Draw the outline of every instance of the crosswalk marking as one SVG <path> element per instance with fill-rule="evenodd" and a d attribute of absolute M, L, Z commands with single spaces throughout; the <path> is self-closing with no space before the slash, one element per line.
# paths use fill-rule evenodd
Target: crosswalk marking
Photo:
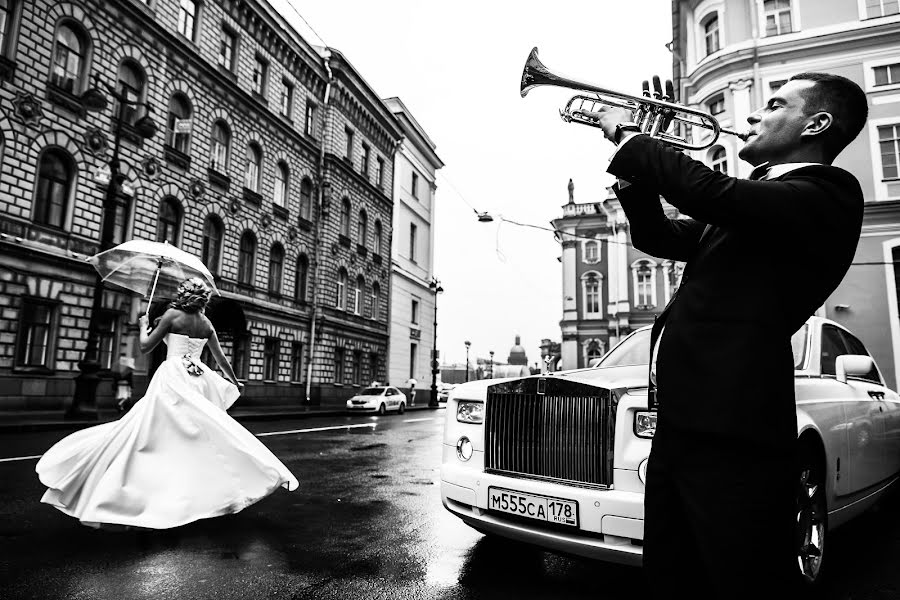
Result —
<path fill-rule="evenodd" d="M 375 428 L 377 423 L 366 423 L 364 424 L 359 424 L 325 427 L 301 429 L 296 430 L 269 432 L 255 435 L 258 437 L 262 437 L 280 435 L 286 435 L 300 433 L 314 432 L 332 430 L 349 429 L 367 427 Z"/>
<path fill-rule="evenodd" d="M 429 421 L 433 421 L 435 419 L 431 418 L 419 418 L 417 419 L 407 419 L 402 422 L 406 423 L 419 422 Z"/>

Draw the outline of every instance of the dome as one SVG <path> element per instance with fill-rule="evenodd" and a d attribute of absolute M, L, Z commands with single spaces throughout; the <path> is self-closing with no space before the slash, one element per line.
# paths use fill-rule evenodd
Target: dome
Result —
<path fill-rule="evenodd" d="M 526 352 L 520 341 L 520 336 L 516 335 L 515 340 L 515 344 L 511 347 L 509 356 L 507 361 L 509 365 L 527 365 L 528 363 Z"/>

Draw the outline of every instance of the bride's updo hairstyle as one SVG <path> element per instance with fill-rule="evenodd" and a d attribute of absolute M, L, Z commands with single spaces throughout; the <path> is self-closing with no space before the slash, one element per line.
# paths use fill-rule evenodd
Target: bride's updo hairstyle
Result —
<path fill-rule="evenodd" d="M 169 306 L 188 313 L 195 313 L 205 308 L 211 297 L 211 289 L 199 278 L 194 277 L 183 281 L 178 287 L 176 299 Z"/>

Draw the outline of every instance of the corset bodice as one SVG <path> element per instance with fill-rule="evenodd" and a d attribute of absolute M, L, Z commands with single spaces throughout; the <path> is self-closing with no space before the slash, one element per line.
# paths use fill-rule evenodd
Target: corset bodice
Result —
<path fill-rule="evenodd" d="M 199 359 L 203 350 L 208 338 L 195 338 L 182 334 L 169 332 L 164 339 L 167 346 L 167 358 L 189 356 Z"/>

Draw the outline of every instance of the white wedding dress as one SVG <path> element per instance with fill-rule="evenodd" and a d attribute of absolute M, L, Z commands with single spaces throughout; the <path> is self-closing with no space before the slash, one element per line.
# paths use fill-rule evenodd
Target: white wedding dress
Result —
<path fill-rule="evenodd" d="M 146 394 L 122 419 L 75 432 L 58 442 L 43 455 L 35 468 L 42 483 L 49 488 L 40 500 L 92 527 L 111 524 L 157 529 L 171 528 L 198 520 L 237 512 L 274 492 L 279 486 L 294 491 L 300 484 L 285 465 L 262 443 L 224 411 L 239 397 L 239 390 L 200 361 L 200 355 L 207 340 L 169 332 L 165 338 L 168 355 L 151 380 Z"/>

